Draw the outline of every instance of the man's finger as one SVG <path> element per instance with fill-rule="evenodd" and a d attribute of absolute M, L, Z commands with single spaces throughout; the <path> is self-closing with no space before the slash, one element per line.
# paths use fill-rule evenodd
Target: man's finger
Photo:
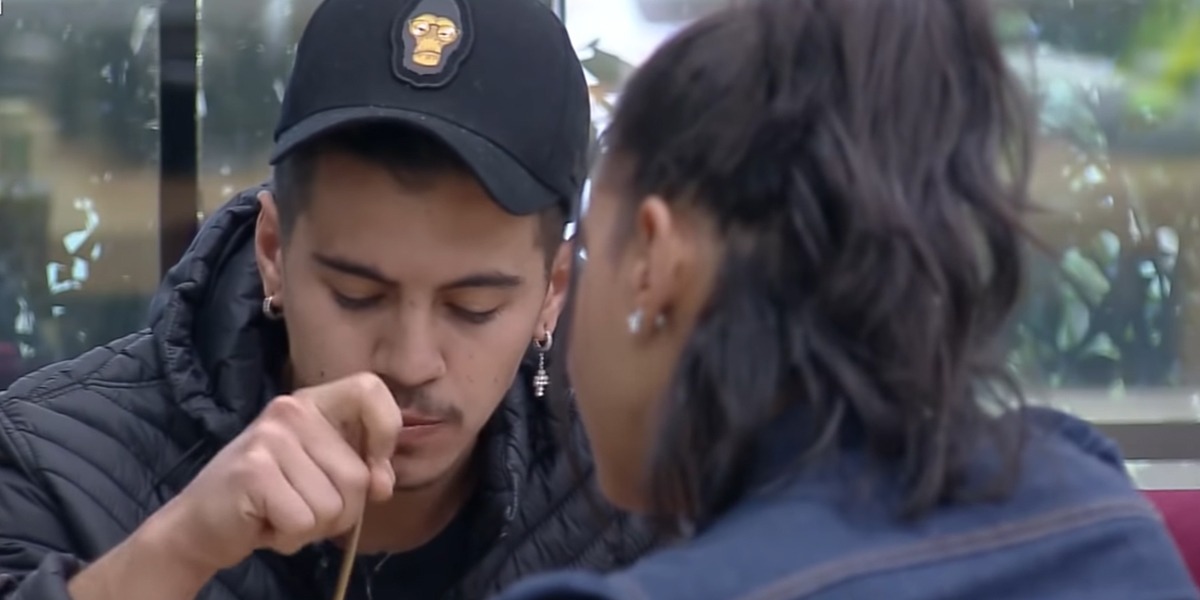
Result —
<path fill-rule="evenodd" d="M 343 438 L 341 432 L 322 417 L 305 420 L 297 425 L 297 436 L 309 460 L 318 467 L 340 493 L 350 512 L 357 514 L 364 501 L 364 496 L 370 492 L 373 499 L 386 500 L 390 495 L 392 484 L 390 474 L 385 483 L 387 494 L 380 498 L 375 481 L 380 478 L 365 462 L 360 453 Z"/>
<path fill-rule="evenodd" d="M 390 469 L 390 460 L 394 454 L 400 430 L 403 424 L 401 412 L 386 385 L 374 374 L 359 374 L 296 393 L 310 399 L 330 423 L 341 429 L 348 427 L 359 431 L 361 436 L 358 441 L 363 453 L 363 459 L 373 470 Z"/>
<path fill-rule="evenodd" d="M 345 442 L 333 435 L 326 426 L 327 436 L 332 440 L 326 440 L 319 452 L 312 452 L 300 438 L 289 436 L 276 441 L 274 452 L 280 470 L 287 481 L 305 502 L 315 517 L 315 524 L 318 530 L 335 527 L 349 507 L 353 507 L 356 515 L 363 499 L 358 490 L 341 488 L 317 460 L 313 458 L 313 454 L 324 456 L 332 454 L 343 460 L 349 459 L 361 467 L 361 459 L 350 451 Z M 338 450 L 345 454 L 338 455 Z"/>
<path fill-rule="evenodd" d="M 273 468 L 259 470 L 258 488 L 253 495 L 253 501 L 265 522 L 269 524 L 271 537 L 271 546 L 285 553 L 291 553 L 298 549 L 307 534 L 315 528 L 319 518 L 287 479 L 276 463 Z"/>

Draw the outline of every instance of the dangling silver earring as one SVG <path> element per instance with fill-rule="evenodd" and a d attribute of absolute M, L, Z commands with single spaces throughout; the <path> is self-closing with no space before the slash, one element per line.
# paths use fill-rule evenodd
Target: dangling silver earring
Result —
<path fill-rule="evenodd" d="M 550 378 L 545 368 L 545 361 L 546 353 L 553 347 L 553 336 L 547 328 L 543 339 L 539 340 L 535 339 L 533 343 L 535 348 L 538 352 L 538 367 L 536 372 L 532 379 L 534 397 L 540 398 L 545 396 L 546 389 L 550 383 Z"/>
<path fill-rule="evenodd" d="M 283 310 L 275 304 L 275 295 L 270 295 L 264 298 L 261 309 L 264 316 L 269 320 L 274 321 L 280 321 L 283 317 Z"/>

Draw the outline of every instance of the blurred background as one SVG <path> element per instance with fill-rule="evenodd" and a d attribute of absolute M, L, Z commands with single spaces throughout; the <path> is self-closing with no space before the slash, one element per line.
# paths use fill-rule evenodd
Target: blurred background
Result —
<path fill-rule="evenodd" d="M 149 298 L 163 273 L 185 249 L 199 222 L 237 190 L 265 180 L 273 125 L 298 34 L 320 0 L 6 0 L 0 20 L 0 389 L 23 373 L 143 327 Z M 1120 442 L 1142 487 L 1200 487 L 1200 0 L 999 0 L 999 26 L 1011 64 L 1037 100 L 1042 115 L 1034 195 L 1045 211 L 1030 223 L 1052 251 L 1035 254 L 1030 293 L 1011 335 L 1011 359 L 1038 400 L 1053 403 L 1095 421 Z M 559 0 L 552 7 L 564 18 L 591 80 L 595 125 L 602 128 L 628 74 L 662 40 L 692 19 L 723 5 L 725 0 Z"/>

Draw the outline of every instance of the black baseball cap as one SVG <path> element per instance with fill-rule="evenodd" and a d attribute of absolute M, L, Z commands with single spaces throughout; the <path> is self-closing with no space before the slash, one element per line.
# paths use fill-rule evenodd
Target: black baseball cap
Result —
<path fill-rule="evenodd" d="M 271 162 L 275 165 L 290 152 L 324 134 L 349 125 L 388 122 L 410 125 L 439 139 L 459 155 L 499 205 L 512 214 L 527 215 L 559 203 L 569 213 L 586 178 L 590 131 L 590 102 L 584 73 L 566 30 L 556 15 L 538 0 L 325 0 L 316 10 L 301 37 L 283 102 Z"/>

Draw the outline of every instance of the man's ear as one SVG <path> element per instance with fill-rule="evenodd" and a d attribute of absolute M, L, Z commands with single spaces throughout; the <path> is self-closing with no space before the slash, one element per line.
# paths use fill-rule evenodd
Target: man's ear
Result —
<path fill-rule="evenodd" d="M 260 204 L 260 211 L 256 222 L 255 241 L 256 262 L 262 279 L 264 296 L 274 296 L 278 307 L 284 305 L 283 290 L 283 237 L 276 204 L 272 192 L 264 190 L 259 192 L 257 196 Z"/>
<path fill-rule="evenodd" d="M 565 305 L 567 292 L 570 285 L 572 267 L 575 248 L 573 239 L 563 242 L 559 247 L 552 262 L 549 274 L 548 289 L 534 335 L 535 339 L 540 339 L 546 330 L 553 332 Z"/>

